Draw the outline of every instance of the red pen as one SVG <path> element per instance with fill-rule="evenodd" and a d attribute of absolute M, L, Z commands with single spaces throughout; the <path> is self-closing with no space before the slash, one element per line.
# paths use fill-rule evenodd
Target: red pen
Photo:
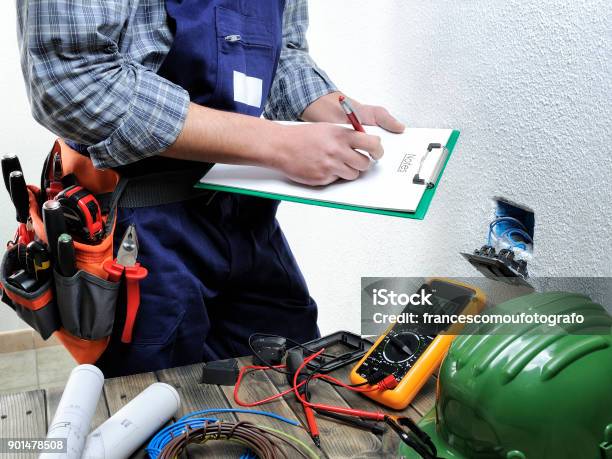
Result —
<path fill-rule="evenodd" d="M 349 121 L 352 125 L 355 130 L 361 132 L 365 133 L 365 130 L 354 111 L 349 102 L 343 95 L 339 95 L 339 101 Z"/>

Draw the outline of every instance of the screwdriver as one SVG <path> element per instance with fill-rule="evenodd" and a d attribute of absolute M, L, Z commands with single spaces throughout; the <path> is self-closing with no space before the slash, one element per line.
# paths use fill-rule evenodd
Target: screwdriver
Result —
<path fill-rule="evenodd" d="M 20 171 L 12 171 L 9 176 L 9 185 L 11 198 L 16 209 L 16 213 L 17 221 L 20 223 L 26 224 L 29 217 L 29 196 L 23 173 Z"/>
<path fill-rule="evenodd" d="M 77 271 L 74 245 L 72 237 L 68 233 L 64 233 L 59 236 L 57 243 L 58 247 L 58 258 L 57 269 L 59 273 L 65 277 L 73 277 Z"/>
<path fill-rule="evenodd" d="M 61 204 L 56 200 L 48 200 L 43 205 L 43 219 L 52 261 L 57 267 L 59 261 L 58 250 L 58 239 L 62 234 L 67 233 L 67 228 L 65 219 Z"/>
<path fill-rule="evenodd" d="M 3 155 L 0 161 L 2 172 L 3 177 L 6 188 L 10 195 L 10 188 L 9 177 L 11 172 L 18 171 L 22 171 L 22 166 L 21 168 L 20 162 L 17 156 L 11 154 Z"/>
<path fill-rule="evenodd" d="M 22 171 L 14 171 L 9 174 L 9 187 L 11 199 L 16 209 L 16 218 L 19 223 L 18 236 L 19 234 L 19 243 L 27 245 L 31 240 L 31 237 L 28 230 L 29 208 L 29 194 Z"/>

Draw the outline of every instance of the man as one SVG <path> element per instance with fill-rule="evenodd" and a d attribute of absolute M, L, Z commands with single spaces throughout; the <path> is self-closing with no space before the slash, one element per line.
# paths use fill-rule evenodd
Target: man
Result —
<path fill-rule="evenodd" d="M 141 302 L 132 344 L 121 344 L 117 331 L 98 364 L 109 377 L 250 353 L 247 338 L 254 332 L 276 333 L 302 342 L 317 337 L 316 306 L 275 218 L 278 202 L 229 194 L 198 194 L 190 188 L 212 163 L 248 164 L 278 169 L 291 179 L 309 185 L 325 185 L 340 179 L 355 180 L 371 163 L 354 149 L 366 150 L 374 159 L 384 154 L 379 138 L 325 123 L 283 126 L 262 118 L 334 123 L 346 123 L 335 86 L 310 58 L 305 37 L 308 21 L 307 0 L 23 0 L 18 2 L 18 18 L 23 70 L 34 117 L 101 168 L 113 168 L 133 183 L 130 199 L 121 197 L 114 247 L 129 224 L 135 224 L 140 244 L 139 262 L 149 270 L 149 276 L 141 282 Z M 362 122 L 399 132 L 404 128 L 385 109 L 353 102 Z"/>

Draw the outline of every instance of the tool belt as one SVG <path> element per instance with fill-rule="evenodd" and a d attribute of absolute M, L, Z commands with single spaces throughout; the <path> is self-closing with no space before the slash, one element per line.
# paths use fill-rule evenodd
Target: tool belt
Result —
<path fill-rule="evenodd" d="M 95 245 L 74 240 L 74 254 L 76 273 L 69 278 L 59 273 L 56 265 L 52 267 L 52 275 L 33 289 L 23 290 L 8 280 L 24 263 L 18 238 L 8 243 L 0 268 L 0 286 L 2 290 L 2 301 L 8 305 L 45 340 L 54 334 L 79 364 L 95 363 L 108 346 L 115 323 L 117 301 L 123 278 L 116 282 L 111 281 L 103 265 L 109 260 L 113 260 L 113 241 L 117 209 L 159 205 L 182 201 L 210 193 L 198 193 L 192 186 L 201 175 L 201 170 L 188 173 L 180 172 L 166 173 L 151 177 L 127 179 L 121 178 L 115 170 L 96 170 L 90 159 L 74 150 L 61 140 L 57 140 L 46 160 L 41 187 L 28 185 L 29 205 L 28 228 L 30 239 L 48 244 L 41 208 L 47 199 L 48 191 L 44 189 L 44 180 L 51 162 L 57 154 L 61 155 L 62 182 L 66 179 L 76 180 L 80 186 L 92 193 L 97 199 L 101 212 L 103 230 Z"/>

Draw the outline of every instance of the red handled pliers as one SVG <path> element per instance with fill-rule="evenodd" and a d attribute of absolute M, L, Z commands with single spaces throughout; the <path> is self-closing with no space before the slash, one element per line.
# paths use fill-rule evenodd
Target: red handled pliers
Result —
<path fill-rule="evenodd" d="M 103 265 L 104 270 L 109 274 L 109 280 L 113 282 L 119 282 L 125 273 L 127 292 L 127 307 L 125 323 L 121 338 L 122 343 L 131 343 L 133 329 L 140 303 L 140 298 L 139 281 L 147 277 L 148 271 L 137 262 L 138 250 L 138 241 L 135 227 L 132 223 L 125 232 L 118 251 L 117 256 L 114 260 L 106 260 Z"/>

